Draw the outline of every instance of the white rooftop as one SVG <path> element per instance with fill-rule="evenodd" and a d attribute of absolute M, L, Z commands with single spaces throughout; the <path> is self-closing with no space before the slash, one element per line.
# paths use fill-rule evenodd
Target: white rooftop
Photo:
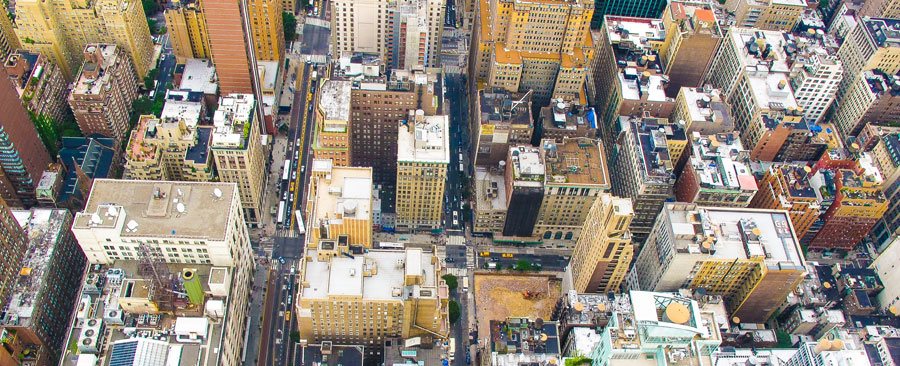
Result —
<path fill-rule="evenodd" d="M 682 88 L 690 117 L 692 121 L 707 121 L 710 116 L 716 121 L 719 121 L 726 117 L 722 115 L 722 111 L 716 110 L 710 107 L 710 103 L 714 101 L 721 101 L 720 93 L 718 89 L 711 89 L 707 91 L 699 88 L 691 88 L 686 87 Z M 706 104 L 706 107 L 701 106 Z"/>
<path fill-rule="evenodd" d="M 321 93 L 318 104 L 320 109 L 324 116 L 324 120 L 339 121 L 349 121 L 350 111 L 350 102 L 352 82 L 344 80 L 328 80 L 321 86 Z"/>
<path fill-rule="evenodd" d="M 748 69 L 754 69 L 761 65 L 769 65 L 768 69 L 773 72 L 782 72 L 786 73 L 790 71 L 789 67 L 786 62 L 787 58 L 783 47 L 786 42 L 782 32 L 774 31 L 760 30 L 753 28 L 748 28 L 732 27 L 729 32 L 731 40 L 739 51 L 739 55 L 742 66 Z M 762 56 L 765 45 L 771 45 L 770 52 L 775 55 L 765 60 Z M 750 50 L 750 43 L 755 43 L 759 49 L 754 55 Z"/>
<path fill-rule="evenodd" d="M 314 218 L 318 220 L 312 224 L 318 224 L 319 220 L 326 220 L 334 224 L 339 224 L 345 219 L 369 220 L 371 216 L 372 176 L 372 169 L 359 167 L 334 167 L 330 172 L 330 184 L 324 177 L 316 178 L 315 184 L 319 185 L 316 190 Z"/>
<path fill-rule="evenodd" d="M 267 91 L 274 91 L 276 83 L 276 79 L 278 72 L 279 61 L 257 61 L 257 66 L 258 72 L 260 79 L 261 84 L 261 88 L 264 92 Z"/>
<path fill-rule="evenodd" d="M 248 132 L 251 128 L 247 124 L 255 122 L 251 120 L 256 105 L 253 95 L 249 94 L 231 94 L 231 95 L 220 97 L 218 107 L 214 113 L 213 120 L 214 130 L 212 140 L 212 148 L 244 148 L 249 137 L 249 133 L 245 134 L 245 128 Z"/>
<path fill-rule="evenodd" d="M 661 19 L 630 17 L 608 15 L 605 17 L 607 26 L 606 32 L 610 43 L 614 44 L 624 42 L 633 44 L 638 49 L 647 49 L 647 52 L 654 47 L 649 41 L 661 41 L 665 39 L 665 32 L 663 23 Z"/>
<path fill-rule="evenodd" d="M 517 180 L 533 180 L 527 177 L 535 177 L 536 182 L 543 182 L 544 175 L 546 170 L 543 161 L 541 157 L 539 148 L 527 146 L 514 146 L 510 148 L 511 167 L 514 171 L 513 177 Z"/>
<path fill-rule="evenodd" d="M 218 89 L 215 67 L 211 59 L 199 59 L 187 58 L 184 65 L 185 65 L 179 89 L 185 89 L 202 92 L 205 94 L 216 94 Z"/>
<path fill-rule="evenodd" d="M 421 110 L 416 112 L 416 116 L 401 124 L 398 130 L 398 162 L 413 162 L 428 163 L 449 164 L 450 160 L 449 133 L 449 119 L 448 115 L 424 116 Z"/>
<path fill-rule="evenodd" d="M 709 238 L 713 238 L 710 244 L 712 251 L 707 254 L 710 258 L 733 259 L 746 259 L 757 256 L 762 256 L 765 263 L 772 265 L 776 264 L 788 268 L 794 267 L 801 270 L 805 267 L 799 244 L 789 217 L 785 211 L 737 208 L 699 207 L 694 210 L 672 209 L 674 204 L 667 204 L 666 209 L 671 220 L 676 249 L 680 250 L 684 249 L 693 254 L 701 254 L 700 245 Z M 742 238 L 742 231 L 745 236 L 756 240 L 750 240 L 745 244 Z M 700 242 L 694 239 L 700 235 Z"/>
<path fill-rule="evenodd" d="M 645 93 L 648 101 L 657 101 L 661 102 L 667 100 L 664 90 L 664 77 L 656 74 L 649 75 L 646 82 L 641 82 L 641 76 L 635 68 L 627 68 L 624 74 L 621 72 L 617 73 L 622 93 L 624 99 L 631 100 L 640 100 Z M 625 74 L 636 75 L 636 79 L 626 79 Z"/>
<path fill-rule="evenodd" d="M 795 99 L 786 73 L 776 72 L 758 71 L 748 73 L 749 83 L 754 95 L 757 106 L 764 109 L 776 109 L 797 108 L 798 105 Z M 760 65 L 758 70 L 762 70 L 766 66 Z"/>
<path fill-rule="evenodd" d="M 695 132 L 692 141 L 689 162 L 696 173 L 701 184 L 719 189 L 756 191 L 758 187 L 756 181 L 744 159 L 749 155 L 749 151 L 744 150 L 737 134 L 726 134 L 710 136 L 700 136 L 699 132 Z"/>
<path fill-rule="evenodd" d="M 186 126 L 192 129 L 196 127 L 200 119 L 203 107 L 203 100 L 195 101 L 188 100 L 189 90 L 168 90 L 166 94 L 166 100 L 160 116 L 161 120 L 173 119 L 178 120 L 183 120 Z"/>
<path fill-rule="evenodd" d="M 366 254 L 355 255 L 351 258 L 340 254 L 330 259 L 330 266 L 327 259 L 320 261 L 317 250 L 310 249 L 306 255 L 304 281 L 310 284 L 302 289 L 300 296 L 304 299 L 326 299 L 331 296 L 351 296 L 374 301 L 402 301 L 411 296 L 421 298 L 424 294 L 419 290 L 432 289 L 431 296 L 437 296 L 439 280 L 436 276 L 433 254 L 417 248 L 402 250 L 369 250 Z M 404 286 L 406 274 L 423 276 L 425 281 L 420 285 Z"/>

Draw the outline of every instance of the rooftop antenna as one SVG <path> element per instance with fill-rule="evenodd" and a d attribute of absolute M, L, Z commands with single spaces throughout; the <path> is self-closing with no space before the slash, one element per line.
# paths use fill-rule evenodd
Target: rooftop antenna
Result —
<path fill-rule="evenodd" d="M 526 98 L 528 98 L 531 94 L 534 91 L 531 89 L 529 89 L 521 99 L 517 101 L 512 103 L 510 110 L 515 110 L 516 107 L 520 104 L 524 103 Z"/>

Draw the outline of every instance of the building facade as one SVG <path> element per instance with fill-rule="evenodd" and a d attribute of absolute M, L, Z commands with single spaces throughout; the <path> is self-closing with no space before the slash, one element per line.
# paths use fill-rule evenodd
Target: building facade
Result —
<path fill-rule="evenodd" d="M 152 115 L 142 115 L 127 144 L 125 154 L 126 159 L 124 175 L 124 179 L 189 181 L 202 182 L 211 181 L 216 175 L 212 153 L 210 149 L 213 129 L 209 126 L 198 126 L 196 121 L 172 118 L 159 119 Z"/>
<path fill-rule="evenodd" d="M 715 14 L 709 4 L 695 1 L 670 1 L 661 17 L 666 31 L 666 39 L 659 51 L 662 67 L 669 76 L 669 81 L 666 86 L 666 95 L 677 95 L 681 87 L 702 87 L 704 77 L 723 38 L 724 34 L 716 20 Z"/>
<path fill-rule="evenodd" d="M 889 19 L 860 17 L 855 28 L 848 34 L 837 53 L 844 70 L 841 82 L 838 88 L 836 100 L 836 108 L 841 108 L 843 104 L 853 103 L 856 99 L 845 99 L 854 87 L 859 89 L 860 79 L 865 77 L 864 71 L 877 70 L 888 75 L 896 75 L 900 70 L 900 36 L 892 32 L 884 33 L 881 29 L 894 29 L 900 21 L 896 19 Z"/>
<path fill-rule="evenodd" d="M 445 115 L 435 116 L 426 116 L 422 110 L 410 111 L 410 118 L 398 128 L 398 138 L 396 208 L 396 228 L 397 232 L 425 230 L 436 230 L 441 228 L 444 191 L 450 159 L 449 132 L 449 117 Z"/>
<path fill-rule="evenodd" d="M 315 127 L 312 150 L 314 159 L 332 159 L 335 166 L 350 166 L 350 149 L 349 126 L 351 103 L 351 82 L 343 80 L 326 80 L 322 85 L 319 92 L 318 104 L 315 113 Z"/>
<path fill-rule="evenodd" d="M 759 322 L 767 320 L 782 304 L 787 296 L 806 275 L 805 260 L 788 215 L 783 211 L 709 207 L 683 203 L 669 203 L 661 213 L 650 236 L 639 254 L 629 275 L 641 290 L 664 291 L 676 291 L 681 288 L 704 288 L 709 294 L 722 296 L 730 313 L 742 322 Z"/>
<path fill-rule="evenodd" d="M 602 143 L 598 139 L 580 138 L 565 139 L 560 142 L 546 138 L 541 142 L 540 151 L 545 171 L 543 185 L 544 190 L 540 207 L 532 236 L 542 236 L 545 241 L 550 239 L 579 240 L 582 229 L 595 201 L 604 193 L 608 193 L 611 187 L 607 163 Z"/>
<path fill-rule="evenodd" d="M 885 18 L 896 19 L 900 18 L 900 1 L 894 0 L 874 0 L 870 1 L 865 1 L 857 13 L 858 17 L 864 17 Z"/>
<path fill-rule="evenodd" d="M 720 134 L 709 136 L 703 136 L 696 133 L 691 136 L 691 147 L 686 158 L 686 163 L 675 185 L 676 199 L 681 202 L 696 203 L 702 205 L 725 207 L 747 207 L 757 192 L 758 187 L 755 179 L 750 170 L 749 151 L 744 150 L 737 133 L 733 132 L 729 134 Z"/>
<path fill-rule="evenodd" d="M 301 265 L 301 280 L 305 284 L 300 290 L 295 306 L 297 322 L 301 338 L 315 342 L 328 341 L 376 346 L 383 345 L 386 337 L 401 337 L 406 339 L 418 336 L 433 336 L 444 338 L 449 334 L 449 324 L 446 311 L 450 292 L 441 277 L 441 261 L 431 253 L 421 249 L 352 251 L 348 247 L 332 240 L 320 242 L 319 248 L 308 250 Z M 331 316 L 332 312 L 345 311 L 346 316 Z"/>
<path fill-rule="evenodd" d="M 84 61 L 68 98 L 69 104 L 82 133 L 86 135 L 98 134 L 121 141 L 126 140 L 131 128 L 129 120 L 132 104 L 137 97 L 137 80 L 132 63 L 120 47 L 109 44 L 87 44 L 84 49 Z"/>
<path fill-rule="evenodd" d="M 603 192 L 594 202 L 587 216 L 569 265 L 566 270 L 566 276 L 571 276 L 574 289 L 579 293 L 603 293 L 614 292 L 618 293 L 634 254 L 634 248 L 631 244 L 631 234 L 627 231 L 634 213 L 632 209 L 631 200 L 617 198 Z"/>
<path fill-rule="evenodd" d="M 46 116 L 55 124 L 61 124 L 69 112 L 66 107 L 67 85 L 59 67 L 52 63 L 49 58 L 44 55 L 23 50 L 19 50 L 10 54 L 3 63 L 6 73 L 27 110 L 37 116 Z"/>
<path fill-rule="evenodd" d="M 7 14 L 2 14 L 0 17 L 0 57 L 6 58 L 8 55 L 21 47 L 18 37 L 14 29 L 12 21 Z"/>
<path fill-rule="evenodd" d="M 806 0 L 737 0 L 737 5 L 735 11 L 736 20 L 735 24 L 740 27 L 756 28 L 767 30 L 787 32 L 793 31 L 799 22 L 801 16 L 807 5 Z"/>
<path fill-rule="evenodd" d="M 825 192 L 833 201 L 821 217 L 824 224 L 809 244 L 809 248 L 853 250 L 882 217 L 888 209 L 889 203 L 881 189 L 882 181 L 880 174 L 873 166 L 871 169 L 861 166 L 853 169 L 840 168 L 836 169 L 824 169 L 812 173 L 825 175 Z"/>
<path fill-rule="evenodd" d="M 66 209 L 35 209 L 12 212 L 29 241 L 21 265 L 19 275 L 8 301 L 4 303 L 3 311 L 5 315 L 0 320 L 0 326 L 7 335 L 16 339 L 13 344 L 21 345 L 19 353 L 9 355 L 15 358 L 27 356 L 39 359 L 41 364 L 50 365 L 58 363 L 62 351 L 65 347 L 68 328 L 76 305 L 80 284 L 87 262 L 71 231 L 72 216 Z M 21 354 L 25 349 L 37 349 L 37 355 Z M 10 352 L 5 346 L 0 353 Z"/>
<path fill-rule="evenodd" d="M 6 117 L 0 123 L 0 169 L 0 195 L 8 206 L 19 208 L 31 207 L 37 203 L 35 196 L 35 188 L 43 172 L 51 162 L 51 158 L 31 120 L 29 115 L 10 80 L 5 78 L 0 78 L 0 97 L 0 105 Z"/>
<path fill-rule="evenodd" d="M 524 146 L 510 146 L 505 168 L 505 186 L 507 213 L 502 233 L 502 238 L 494 237 L 495 241 L 501 240 L 537 242 L 538 238 L 532 238 L 537 217 L 535 213 L 540 210 L 544 192 L 543 184 L 546 171 L 538 147 Z"/>
<path fill-rule="evenodd" d="M 29 244 L 25 233 L 15 217 L 4 199 L 0 196 L 0 252 L 6 260 L 0 262 L 0 302 L 4 308 L 8 304 L 10 295 L 14 291 L 16 282 L 25 253 L 25 249 Z"/>
<path fill-rule="evenodd" d="M 802 238 L 806 235 L 813 223 L 820 216 L 819 194 L 810 186 L 809 175 L 805 166 L 791 165 L 773 165 L 767 169 L 762 177 L 758 182 L 759 189 L 748 207 L 754 208 L 776 210 L 786 210 L 790 216 L 793 225 L 798 238 Z"/>
<path fill-rule="evenodd" d="M 885 74 L 878 70 L 868 70 L 862 72 L 860 76 L 853 82 L 848 91 L 837 105 L 833 117 L 834 124 L 844 136 L 857 136 L 868 124 L 888 124 L 900 122 L 900 75 Z"/>
<path fill-rule="evenodd" d="M 206 0 L 201 2 L 202 12 L 205 18 L 210 54 L 216 68 L 219 90 L 222 95 L 233 94 L 252 94 L 257 98 L 261 98 L 261 91 L 256 92 L 259 82 L 258 78 L 256 60 L 248 17 L 247 3 L 227 0 Z"/>
<path fill-rule="evenodd" d="M 262 193 L 266 162 L 260 136 L 259 124 L 255 122 L 260 112 L 260 107 L 253 95 L 243 94 L 233 94 L 220 98 L 219 107 L 215 112 L 213 119 L 213 132 L 211 147 L 217 173 L 220 181 L 237 183 L 247 223 L 254 226 L 262 220 Z"/>
<path fill-rule="evenodd" d="M 22 44 L 25 49 L 48 56 L 54 64 L 58 65 L 67 81 L 71 81 L 75 78 L 78 67 L 82 63 L 85 47 L 90 43 L 114 44 L 128 56 L 138 76 L 144 78 L 152 67 L 154 46 L 150 33 L 146 16 L 140 3 L 132 1 L 105 0 L 96 2 L 73 0 L 46 2 L 35 0 L 28 0 L 16 3 L 16 19 L 17 33 L 21 39 L 32 40 Z"/>
<path fill-rule="evenodd" d="M 248 0 L 247 3 L 249 21 L 256 59 L 260 61 L 281 61 L 285 51 L 285 43 L 283 25 L 282 12 L 287 11 L 293 13 L 293 10 L 287 10 L 283 8 L 282 0 Z M 322 13 L 326 12 L 323 8 Z"/>
<path fill-rule="evenodd" d="M 209 58 L 211 55 L 205 17 L 198 1 L 189 0 L 171 2 L 165 10 L 166 25 L 174 53 L 177 59 L 182 62 L 186 59 L 193 58 Z"/>

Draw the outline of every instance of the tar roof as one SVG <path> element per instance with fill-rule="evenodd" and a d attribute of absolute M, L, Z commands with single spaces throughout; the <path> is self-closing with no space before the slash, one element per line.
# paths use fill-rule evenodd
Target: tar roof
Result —
<path fill-rule="evenodd" d="M 168 182 L 100 179 L 94 181 L 90 196 L 83 212 L 77 214 L 73 228 L 87 229 L 92 227 L 117 228 L 122 236 L 157 237 L 180 237 L 203 238 L 218 240 L 224 239 L 232 202 L 235 198 L 236 183 Z M 125 209 L 123 214 L 117 207 Z"/>
<path fill-rule="evenodd" d="M 542 142 L 541 151 L 546 172 L 544 184 L 550 186 L 571 186 L 606 189 L 610 188 L 608 169 L 602 142 L 596 139 L 582 138 L 565 138 L 562 143 L 558 143 L 553 140 L 546 139 Z"/>

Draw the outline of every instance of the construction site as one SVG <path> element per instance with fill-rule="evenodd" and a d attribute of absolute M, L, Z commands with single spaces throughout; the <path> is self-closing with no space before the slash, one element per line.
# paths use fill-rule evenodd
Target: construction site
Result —
<path fill-rule="evenodd" d="M 560 281 L 552 277 L 542 276 L 532 276 L 512 274 L 494 274 L 486 275 L 476 274 L 474 278 L 476 315 L 479 340 L 487 340 L 490 336 L 490 321 L 503 321 L 510 317 L 521 317 L 534 320 L 538 318 L 549 319 L 554 306 L 561 293 Z"/>

